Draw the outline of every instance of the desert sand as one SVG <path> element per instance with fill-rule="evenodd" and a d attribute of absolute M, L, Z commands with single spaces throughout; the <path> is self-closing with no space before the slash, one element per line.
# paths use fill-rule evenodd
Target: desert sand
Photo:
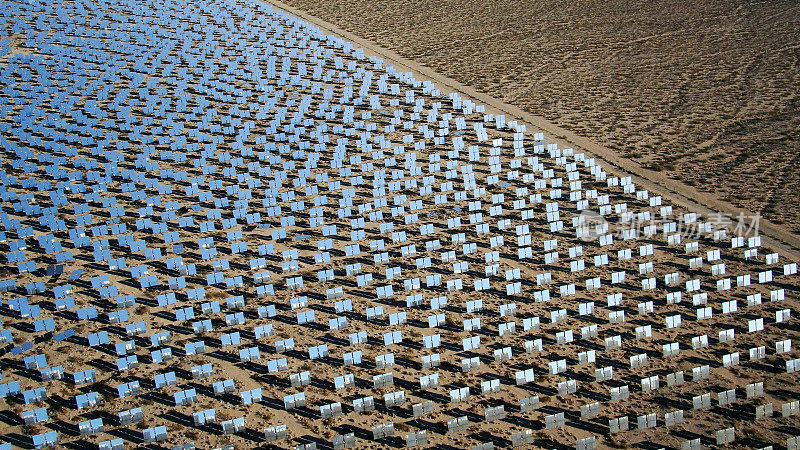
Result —
<path fill-rule="evenodd" d="M 800 231 L 800 217 L 792 206 L 795 197 L 793 188 L 798 182 L 798 93 L 800 89 L 797 42 L 800 38 L 799 9 L 795 2 L 685 2 L 661 1 L 644 4 L 618 1 L 607 2 L 505 1 L 494 2 L 452 1 L 374 2 L 289 0 L 283 3 L 372 41 L 407 58 L 585 138 L 634 163 L 638 172 L 661 175 L 715 201 L 717 211 L 733 207 L 761 214 L 779 227 L 795 232 Z"/>

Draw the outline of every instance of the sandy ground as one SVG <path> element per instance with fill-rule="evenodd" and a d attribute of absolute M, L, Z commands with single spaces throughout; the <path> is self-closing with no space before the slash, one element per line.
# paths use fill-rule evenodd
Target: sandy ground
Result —
<path fill-rule="evenodd" d="M 532 429 L 534 447 L 574 447 L 577 439 L 596 436 L 598 447 L 678 447 L 689 438 L 714 446 L 716 430 L 735 426 L 737 447 L 758 448 L 774 443 L 779 447 L 800 432 L 797 416 L 780 418 L 781 404 L 796 400 L 797 373 L 786 373 L 786 361 L 797 357 L 796 350 L 776 355 L 775 342 L 797 338 L 797 275 L 782 275 L 787 256 L 767 265 L 772 246 L 759 247 L 757 257 L 745 259 L 743 249 L 702 237 L 697 252 L 668 241 L 663 233 L 604 246 L 577 238 L 571 220 L 580 214 L 569 195 L 568 172 L 580 177 L 582 196 L 594 188 L 631 212 L 658 215 L 661 208 L 596 178 L 574 153 L 557 158 L 538 146 L 531 128 L 526 134 L 526 156 L 535 157 L 566 184 L 558 201 L 564 232 L 551 233 L 546 215 L 552 186 L 539 187 L 517 180 L 487 186 L 479 207 L 490 230 L 483 235 L 471 223 L 467 200 L 454 200 L 454 192 L 466 190 L 461 176 L 456 177 L 447 204 L 436 204 L 414 187 L 384 194 L 390 205 L 403 193 L 407 212 L 411 201 L 424 200 L 417 223 L 408 224 L 382 206 L 383 220 L 357 214 L 357 205 L 372 201 L 374 170 L 393 170 L 389 147 L 383 156 L 348 144 L 347 154 L 375 164 L 371 169 L 351 161 L 351 169 L 369 181 L 356 187 L 355 216 L 337 219 L 338 204 L 351 180 L 330 167 L 330 153 L 323 154 L 314 174 L 326 174 L 342 187 L 308 180 L 319 192 L 283 184 L 308 206 L 326 194 L 325 225 L 337 224 L 329 263 L 315 264 L 322 229 L 311 226 L 308 212 L 295 213 L 297 224 L 285 227 L 288 237 L 273 242 L 269 231 L 282 227 L 277 217 L 268 217 L 260 203 L 274 174 L 260 174 L 255 167 L 282 167 L 238 152 L 237 170 L 264 182 L 252 189 L 251 209 L 260 211 L 267 229 L 241 223 L 230 229 L 200 232 L 199 224 L 214 205 L 183 194 L 190 182 L 159 178 L 159 184 L 174 186 L 154 209 L 156 217 L 170 200 L 181 201 L 178 217 L 194 217 L 194 226 L 179 227 L 176 220 L 166 220 L 168 229 L 180 231 L 184 263 L 197 263 L 197 276 L 187 276 L 187 288 L 176 289 L 177 305 L 157 306 L 156 295 L 168 292 L 166 281 L 180 274 L 165 263 L 177 253 L 158 233 L 135 229 L 136 211 L 147 202 L 123 192 L 121 178 L 115 177 L 101 197 L 115 196 L 129 214 L 121 219 L 130 233 L 163 253 L 153 260 L 113 245 L 112 256 L 128 258 L 128 266 L 147 264 L 163 286 L 142 290 L 126 269 L 114 270 L 92 258 L 92 247 L 71 248 L 66 229 L 53 233 L 75 256 L 60 277 L 16 273 L 11 264 L 2 267 L 2 279 L 14 278 L 20 290 L 2 293 L 2 327 L 12 330 L 15 344 L 34 341 L 36 351 L 12 357 L 7 343 L 0 358 L 1 382 L 19 381 L 23 390 L 45 385 L 50 398 L 34 407 L 47 406 L 51 420 L 31 427 L 21 425 L 19 413 L 35 408 L 14 395 L 1 400 L 0 440 L 25 445 L 29 435 L 56 429 L 65 448 L 85 448 L 116 436 L 126 440 L 126 448 L 141 446 L 141 429 L 165 424 L 169 433 L 165 446 L 194 441 L 200 449 L 232 444 L 239 448 L 264 447 L 263 428 L 286 423 L 290 440 L 277 443 L 281 448 L 311 442 L 328 449 L 335 434 L 356 432 L 359 448 L 403 447 L 406 433 L 427 429 L 431 448 L 467 448 L 490 440 L 498 447 L 509 447 L 512 433 Z M 36 333 L 7 304 L 24 295 L 27 282 L 46 281 L 45 293 L 26 295 L 31 303 L 40 305 L 44 316 L 56 318 L 56 333 L 73 327 L 77 336 L 56 344 L 49 333 Z M 107 314 L 118 309 L 112 299 L 102 299 L 88 280 L 106 273 L 121 295 L 133 294 L 138 305 L 128 308 L 129 324 L 144 320 L 148 330 L 142 337 L 127 337 L 121 325 L 107 323 Z M 94 367 L 98 382 L 80 387 L 65 381 L 40 382 L 37 372 L 23 369 L 22 357 L 44 352 L 50 366 L 62 365 L 67 374 Z M 206 286 L 205 275 L 216 271 L 198 248 L 199 237 L 213 237 L 220 255 L 231 263 L 224 277 L 244 276 L 243 287 Z M 77 307 L 97 306 L 100 320 L 78 321 L 73 311 L 55 311 L 52 287 L 67 284 L 66 275 L 79 268 L 84 274 L 72 284 Z M 140 366 L 123 372 L 116 371 L 113 345 L 88 348 L 85 335 L 106 330 L 113 343 L 135 339 Z M 431 156 L 439 153 L 444 167 L 447 147 L 437 146 L 417 131 L 399 129 L 384 134 L 397 146 L 408 133 L 427 146 L 415 152 L 423 174 L 405 177 L 421 184 Z M 258 257 L 257 245 L 274 243 L 275 254 L 265 256 L 275 294 L 259 298 L 248 260 Z M 194 428 L 191 413 L 216 407 L 218 421 L 245 416 L 247 432 L 224 436 L 218 426 Z M 238 199 L 226 188 L 248 185 L 221 172 L 235 163 L 219 156 L 211 160 L 220 167 L 201 184 L 218 198 Z M 683 287 L 689 279 L 699 279 L 715 315 L 696 321 L 698 307 Z M 513 162 L 512 131 L 486 124 L 490 138 L 503 138 L 500 162 L 505 174 Z M 492 173 L 487 160 L 491 145 L 469 132 L 463 134 L 466 145 L 479 145 L 483 159 L 471 163 L 479 181 Z M 116 424 L 116 412 L 141 405 L 146 420 L 128 427 Z M 107 430 L 87 437 L 78 435 L 75 422 L 102 416 Z M 203 173 L 191 160 L 180 162 L 159 158 L 159 168 L 186 171 L 188 180 Z M 354 311 L 338 314 L 324 291 L 339 285 Z M 736 287 L 735 276 L 773 270 L 775 281 Z M 492 250 L 490 238 L 502 236 L 496 275 L 485 275 L 486 254 Z M 104 405 L 76 410 L 74 395 L 93 391 L 103 394 Z M 542 203 L 527 202 L 535 217 L 523 221 L 511 202 L 541 193 Z M 375 282 L 361 287 L 343 268 L 358 261 Z M 393 420 L 397 436 L 372 442 L 371 426 Z M 384 239 L 391 264 L 376 264 L 369 249 L 370 241 Z M 188 388 L 198 389 L 198 403 L 175 407 L 171 395 Z M 308 407 L 285 411 L 282 397 L 301 391 L 306 392 Z M 265 401 L 251 406 L 242 406 L 239 391 L 263 387 Z M 241 230 L 248 252 L 231 254 L 226 231 Z M 318 407 L 336 401 L 343 402 L 344 416 L 321 420 Z M 25 225 L 36 226 L 36 237 L 48 231 L 7 203 L 2 210 Z M 521 293 L 507 295 L 505 270 L 520 269 Z M 466 432 L 446 434 L 446 420 L 467 415 L 471 425 Z M 142 394 L 117 399 L 117 384 L 140 380 Z M 362 415 L 353 411 L 354 399 L 374 395 L 377 410 Z M 232 395 L 214 396 L 211 383 L 234 378 L 237 390 Z M 29 237 L 27 255 L 44 267 L 53 261 Z M 630 418 L 631 431 L 609 435 L 609 420 L 624 415 Z M 408 401 L 399 408 L 385 408 L 383 394 L 403 390 Z M 411 416 L 411 404 L 433 400 L 435 413 L 416 419 Z M 706 251 L 719 250 L 727 274 L 712 274 Z M 155 389 L 153 375 L 174 370 L 178 385 Z M 483 420 L 485 407 L 505 405 L 507 418 L 491 423 Z M 150 350 L 171 348 L 175 357 L 161 366 L 150 362 Z M 211 378 L 192 380 L 190 367 L 211 362 L 215 368 Z M 393 107 L 374 111 L 371 120 L 382 130 L 393 118 Z M 183 345 L 203 338 L 210 352 L 186 357 Z M 239 349 L 258 346 L 262 358 L 249 364 L 238 361 Z M 292 388 L 288 377 L 303 370 L 311 372 L 311 386 Z M 636 431 L 637 416 L 656 412 L 657 428 Z M 352 233 L 362 229 L 361 255 L 345 255 Z M 684 409 L 686 423 L 665 428 L 664 413 Z M 4 157 L 3 170 L 20 177 L 49 180 L 45 170 L 26 175 L 9 164 Z M 298 249 L 297 269 L 283 270 L 282 250 Z M 755 407 L 773 402 L 777 417 L 755 421 Z M 331 357 L 309 361 L 308 347 L 327 343 Z M 356 386 L 336 392 L 333 377 L 353 373 Z M 286 356 L 289 371 L 267 374 L 267 361 Z M 151 346 L 148 335 L 170 330 L 173 339 L 162 347 Z M 544 262 L 545 240 L 557 239 L 558 261 Z M 374 388 L 371 377 L 392 371 L 394 387 Z M 468 386 L 471 400 L 451 405 L 449 391 Z M 212 99 L 219 121 L 234 108 L 231 100 Z M 390 233 L 380 233 L 381 221 L 407 233 L 407 240 L 394 242 Z M 564 412 L 566 426 L 545 430 L 545 416 Z M 364 364 L 343 367 L 343 353 L 362 350 Z M 536 381 L 517 387 L 514 372 L 531 367 Z M 737 399 L 732 405 L 718 406 L 717 392 L 736 388 Z M 142 147 L 134 140 L 120 169 L 137 169 L 132 162 Z M 745 400 L 746 384 L 763 381 L 765 395 Z M 221 334 L 240 331 L 243 344 L 222 348 Z M 542 406 L 533 411 L 520 412 L 520 400 L 537 394 Z M 692 396 L 711 393 L 711 407 L 692 411 Z M 191 322 L 211 318 L 215 330 L 194 335 Z M 393 352 L 397 365 L 377 370 L 374 357 Z M 277 105 L 296 112 L 293 94 L 303 89 L 289 88 Z M 428 104 L 442 100 L 441 113 L 461 114 L 450 102 L 417 93 Z M 420 356 L 440 353 L 441 368 L 422 368 Z M 295 338 L 296 351 L 276 354 L 276 340 Z M 418 378 L 437 372 L 440 386 L 421 390 Z M 460 361 L 476 356 L 482 361 L 480 369 L 463 374 Z M 612 402 L 610 389 L 628 384 L 631 398 Z M 470 255 L 450 237 L 457 231 L 477 247 Z M 96 224 L 111 220 L 106 207 L 92 201 Z M 177 322 L 174 309 L 193 306 L 196 319 Z M 246 144 L 258 148 L 254 136 L 265 133 L 268 121 L 258 120 Z M 422 338 L 440 333 L 443 345 L 435 350 L 422 347 Z M 501 380 L 501 392 L 481 394 L 481 381 Z M 600 401 L 598 416 L 581 418 L 580 406 Z M 317 324 L 298 325 L 296 313 L 314 310 Z M 708 364 L 710 379 L 692 381 L 692 368 Z M 404 342 L 385 346 L 382 334 L 401 330 Z M 495 363 L 493 350 L 511 347 L 514 359 Z M 273 334 L 256 342 L 253 327 L 272 324 Z M 614 379 L 596 382 L 595 368 L 613 367 Z M 480 335 L 482 348 L 464 352 L 461 341 Z M 683 386 L 667 386 L 667 375 L 680 371 L 686 374 Z M 349 346 L 348 334 L 368 331 L 367 343 Z M 201 314 L 201 303 L 222 302 L 221 313 Z M 748 334 L 748 320 L 764 318 L 765 331 Z M 347 316 L 347 329 L 329 330 L 328 319 Z M 237 153 L 229 135 L 217 146 L 217 153 Z M 366 308 L 383 306 L 386 317 L 367 321 Z M 656 376 L 660 389 L 644 393 L 641 379 Z M 740 351 L 741 364 L 723 368 L 723 356 Z M 548 363 L 565 359 L 567 371 L 548 375 Z M 225 315 L 243 311 L 246 323 L 228 326 Z M 225 298 L 242 294 L 246 306 L 225 308 Z M 529 244 L 519 243 L 515 226 L 528 224 Z M 750 362 L 748 351 L 765 345 L 766 359 Z M 692 337 L 707 334 L 710 346 L 692 350 Z M 648 365 L 631 369 L 630 356 L 648 354 Z M 389 313 L 407 312 L 407 324 L 390 325 Z M 482 330 L 464 332 L 463 321 L 479 317 Z M 679 356 L 663 356 L 662 345 L 679 342 Z M 205 286 L 205 300 L 189 300 L 187 290 Z M 430 299 L 446 295 L 448 306 L 431 312 Z M 405 295 L 423 294 L 422 306 L 406 307 Z M 428 316 L 446 313 L 445 325 L 429 328 Z M 579 364 L 579 352 L 596 351 L 596 363 Z M 731 277 L 734 289 L 716 292 L 716 280 Z M 525 341 L 543 339 L 543 351 L 526 352 Z M 258 317 L 259 306 L 276 305 L 276 317 Z M 334 269 L 335 280 L 318 282 L 317 270 Z M 395 296 L 377 298 L 377 286 L 393 285 Z M 475 292 L 473 280 L 489 278 L 492 289 Z M 515 321 L 517 333 L 498 336 L 500 325 Z M 652 338 L 636 339 L 636 327 L 651 325 Z M 653 276 L 658 282 L 657 289 L 643 291 L 640 280 Z M 774 323 L 777 310 L 793 310 L 789 322 Z M 666 329 L 666 318 L 680 313 L 683 326 Z M 719 331 L 735 329 L 735 342 L 719 342 Z M 391 266 L 402 267 L 402 277 L 388 280 L 384 270 Z M 308 306 L 292 311 L 290 299 L 308 296 Z M 426 275 L 441 274 L 443 285 L 425 287 Z M 736 299 L 739 312 L 722 314 L 722 303 Z M 575 393 L 559 394 L 559 383 L 576 381 Z M 332 130 L 341 118 L 328 120 L 330 142 L 345 136 Z M 627 271 L 625 283 L 611 285 L 611 272 Z M 541 326 L 523 331 L 523 319 L 540 317 Z M 459 277 L 465 289 L 448 292 L 444 284 Z M 557 344 L 557 334 L 571 329 L 574 342 Z M 466 301 L 483 300 L 483 311 L 467 312 Z M 575 296 L 559 296 L 559 286 L 576 284 Z M 683 292 L 681 304 L 667 304 L 667 292 Z M 500 317 L 500 306 L 516 303 L 515 315 Z M 621 337 L 622 348 L 606 349 L 605 338 Z M 519 171 L 545 178 L 541 170 L 524 163 Z M 771 290 L 783 289 L 787 300 L 769 302 Z M 434 194 L 447 180 L 442 170 L 435 173 Z M 534 257 L 520 261 L 517 250 L 530 245 Z M 405 289 L 403 279 L 421 278 L 421 288 Z M 306 285 L 291 290 L 286 281 L 301 275 Z M 609 307 L 606 296 L 621 292 L 622 304 Z M 551 323 L 551 311 L 567 310 L 567 319 Z M 609 323 L 609 313 L 625 311 L 625 322 Z M 747 296 L 760 293 L 764 303 L 747 307 Z M 596 325 L 598 335 L 581 338 L 581 328 Z M 453 262 L 468 262 L 467 273 L 454 274 Z M 653 273 L 639 276 L 639 264 L 653 262 Z M 17 232 L 9 231 L 1 250 L 8 252 Z M 593 256 L 608 255 L 609 265 L 594 267 Z M 601 278 L 600 289 L 586 290 L 586 279 Z M 535 302 L 535 293 L 550 289 L 549 302 Z M 594 302 L 594 313 L 579 315 L 580 304 Z M 251 86 L 250 81 L 235 76 L 231 83 L 240 89 Z M 584 259 L 586 270 L 572 273 L 570 263 Z M 482 114 L 465 115 L 468 125 L 485 121 Z M 679 221 L 686 210 L 677 206 L 667 219 Z M 421 222 L 435 226 L 433 235 L 420 235 Z M 704 256 L 703 267 L 689 268 L 689 258 Z M 417 255 L 403 256 L 401 247 L 416 244 Z M 677 284 L 665 286 L 664 276 L 678 272 Z M 653 312 L 640 314 L 638 305 L 653 301 Z M 431 268 L 418 268 L 417 258 L 431 257 Z M 19 66 L 27 67 L 26 52 L 17 48 Z M 147 115 L 139 104 L 129 113 L 139 119 Z M 641 256 L 639 246 L 653 244 L 653 254 Z M 188 129 L 197 129 L 197 122 L 180 113 Z M 331 81 L 336 96 L 342 95 L 344 83 Z M 227 70 L 217 66 L 213 79 L 225 79 Z M 536 276 L 551 273 L 552 282 L 538 284 Z M 445 251 L 455 251 L 457 261 L 443 262 Z M 68 193 L 70 203 L 83 203 L 83 195 Z M 75 215 L 66 207 L 62 217 L 74 225 Z M 441 248 L 426 251 L 426 244 L 438 238 Z M 157 195 L 158 187 L 139 185 L 150 196 Z M 629 261 L 616 256 L 625 248 L 633 251 Z M 503 213 L 491 216 L 490 205 L 503 205 Z M 27 193 L 20 183 L 9 183 L 7 189 Z M 132 139 L 126 131 L 113 128 L 120 140 Z M 584 255 L 569 256 L 569 249 L 581 245 Z M 460 218 L 462 225 L 449 229 L 447 219 Z M 512 221 L 503 231 L 496 224 L 503 217 Z M 47 206 L 48 196 L 36 192 L 36 200 Z M 279 199 L 275 202 L 288 212 L 292 203 Z M 289 181 L 299 176 L 296 168 L 286 170 Z M 463 154 L 457 160 L 459 169 L 470 163 Z M 198 106 L 203 96 L 197 93 L 188 106 Z M 167 152 L 170 144 L 155 144 L 158 153 Z M 173 87 L 175 80 L 160 77 L 160 84 Z M 6 121 L 24 109 L 15 104 Z M 79 155 L 91 159 L 90 148 L 80 148 Z M 363 228 L 349 219 L 365 216 Z M 402 166 L 408 146 L 394 162 Z M 24 145 L 8 131 L 2 137 Z M 210 180 L 220 180 L 221 187 L 210 189 Z M 171 11 L 175 20 L 183 20 L 181 11 Z M 72 170 L 79 169 L 72 160 L 63 165 Z M 292 154 L 282 154 L 282 162 L 293 160 Z M 232 215 L 230 208 L 222 208 L 225 219 Z M 34 147 L 36 158 L 48 152 Z M 340 48 L 333 54 L 350 59 Z M 99 105 L 110 109 L 108 98 Z"/>
<path fill-rule="evenodd" d="M 602 147 L 604 159 L 627 159 L 626 170 L 650 178 L 690 199 L 698 199 L 716 211 L 760 213 L 787 236 L 800 230 L 800 217 L 793 207 L 793 187 L 798 181 L 798 73 L 798 5 L 793 2 L 652 2 L 644 5 L 627 2 L 474 2 L 446 1 L 380 2 L 291 0 L 284 3 L 333 24 L 455 80 L 564 129 L 551 134 L 577 142 L 572 133 Z"/>

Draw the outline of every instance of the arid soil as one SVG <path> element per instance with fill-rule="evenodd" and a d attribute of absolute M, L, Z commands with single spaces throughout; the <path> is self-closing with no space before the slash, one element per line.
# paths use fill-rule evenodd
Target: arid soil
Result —
<path fill-rule="evenodd" d="M 800 91 L 800 4 L 790 1 L 762 2 L 602 1 L 411 1 L 407 2 L 342 0 L 329 1 L 289 0 L 284 2 L 379 44 L 465 84 L 548 119 L 657 171 L 662 171 L 680 181 L 796 231 L 800 230 L 800 210 L 792 207 L 796 197 L 795 187 L 800 181 L 800 101 L 797 96 Z"/>

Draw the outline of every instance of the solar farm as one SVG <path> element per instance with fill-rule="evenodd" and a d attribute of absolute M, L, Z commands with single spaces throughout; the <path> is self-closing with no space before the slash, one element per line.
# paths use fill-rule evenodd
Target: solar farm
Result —
<path fill-rule="evenodd" d="M 0 206 L 0 450 L 15 448 L 320 449 L 415 447 L 488 450 L 494 448 L 800 448 L 800 356 L 795 349 L 798 284 L 797 263 L 758 235 L 753 225 L 693 212 L 638 186 L 635 177 L 605 169 L 602 161 L 576 148 L 565 147 L 529 125 L 401 69 L 343 39 L 263 2 L 245 0 L 145 2 L 132 0 L 43 2 L 4 2 L 0 22 Z"/>

